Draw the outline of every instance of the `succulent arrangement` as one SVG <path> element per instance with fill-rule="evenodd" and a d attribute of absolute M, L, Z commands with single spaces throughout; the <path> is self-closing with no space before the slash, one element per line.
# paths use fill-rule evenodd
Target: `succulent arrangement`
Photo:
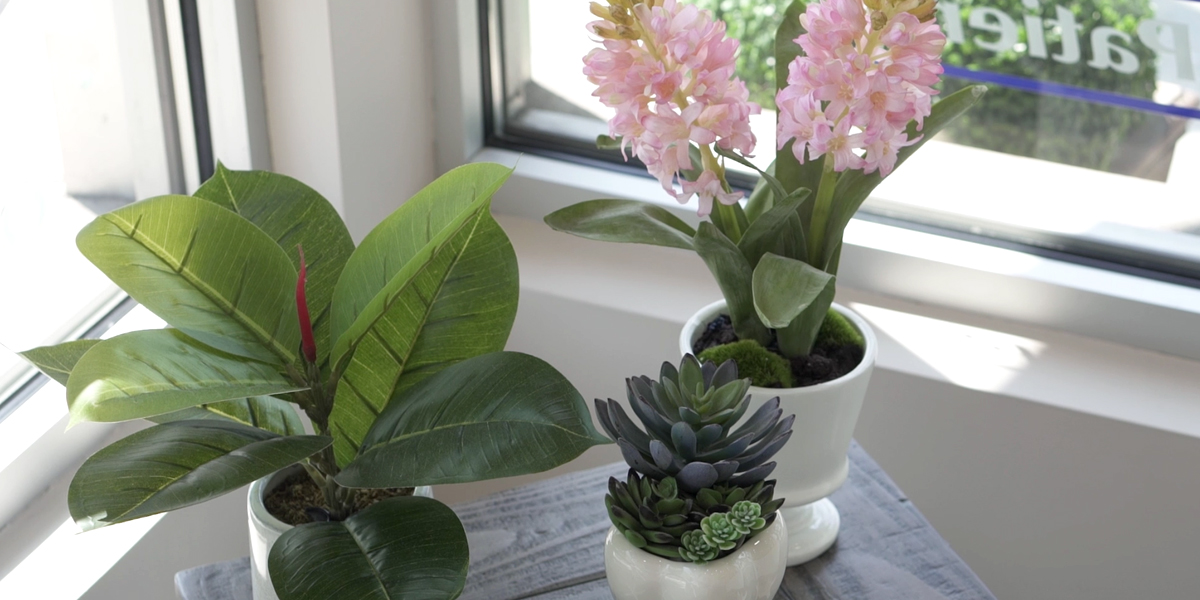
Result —
<path fill-rule="evenodd" d="M 602 428 L 616 441 L 630 469 L 626 482 L 611 478 L 605 501 L 612 524 L 633 546 L 674 561 L 704 563 L 726 556 L 773 522 L 784 499 L 773 498 L 774 482 L 767 479 L 777 465 L 770 460 L 790 438 L 794 416 L 783 417 L 778 398 L 770 399 L 744 420 L 751 403 L 748 379 L 739 379 L 736 362 L 728 361 L 719 365 L 687 355 L 678 367 L 664 362 L 657 382 L 645 376 L 629 378 L 626 384 L 629 405 L 642 426 L 634 422 L 616 400 L 596 400 L 597 415 Z"/>
<path fill-rule="evenodd" d="M 71 422 L 147 419 L 157 423 L 101 450 L 79 467 L 68 490 L 69 513 L 86 530 L 181 508 L 220 496 L 294 464 L 300 463 L 325 498 L 319 521 L 290 528 L 271 548 L 267 568 L 281 600 L 415 597 L 450 600 L 462 593 L 468 562 L 467 539 L 455 513 L 435 500 L 407 495 L 388 498 L 356 512 L 361 491 L 474 481 L 541 471 L 563 464 L 604 439 L 593 427 L 581 394 L 554 368 L 533 356 L 503 350 L 516 314 L 519 286 L 515 252 L 490 212 L 491 197 L 512 173 L 506 166 L 480 163 L 460 167 L 433 182 L 389 216 L 356 247 L 335 209 L 314 190 L 291 178 L 271 173 L 230 171 L 223 167 L 192 196 L 168 196 L 141 201 L 98 217 L 77 236 L 81 252 L 133 298 L 164 320 L 170 327 L 29 350 L 23 356 L 66 387 Z M 309 417 L 311 432 L 300 418 L 297 407 Z"/>

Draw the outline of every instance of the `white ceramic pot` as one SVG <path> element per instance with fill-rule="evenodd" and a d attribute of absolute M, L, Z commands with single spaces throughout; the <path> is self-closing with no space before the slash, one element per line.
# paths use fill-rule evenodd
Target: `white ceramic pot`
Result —
<path fill-rule="evenodd" d="M 784 415 L 796 414 L 792 438 L 773 459 L 779 464 L 771 476 L 777 480 L 775 496 L 786 498 L 780 513 L 786 520 L 790 534 L 788 565 L 795 566 L 818 556 L 834 544 L 841 523 L 836 507 L 826 498 L 845 482 L 848 472 L 848 452 L 876 358 L 878 344 L 872 329 L 860 316 L 836 303 L 832 307 L 848 319 L 862 334 L 866 342 L 863 360 L 853 371 L 838 379 L 809 387 L 782 389 L 751 387 L 752 411 L 771 398 L 780 397 Z M 725 312 L 725 300 L 720 300 L 698 311 L 684 326 L 680 339 L 680 353 L 688 354 L 708 323 Z"/>
<path fill-rule="evenodd" d="M 610 529 L 605 544 L 605 566 L 609 586 L 615 600 L 772 600 L 780 587 L 786 570 L 788 530 L 784 520 L 777 518 L 774 523 L 727 557 L 702 565 L 668 560 L 635 547 L 614 528 Z"/>
<path fill-rule="evenodd" d="M 289 476 L 303 469 L 298 464 L 256 481 L 250 486 L 248 496 L 248 507 L 251 559 L 252 600 L 279 600 L 268 573 L 268 558 L 271 547 L 291 526 L 279 520 L 269 513 L 264 504 L 265 495 L 284 481 Z M 420 487 L 415 490 L 415 495 L 433 498 L 432 487 Z"/>

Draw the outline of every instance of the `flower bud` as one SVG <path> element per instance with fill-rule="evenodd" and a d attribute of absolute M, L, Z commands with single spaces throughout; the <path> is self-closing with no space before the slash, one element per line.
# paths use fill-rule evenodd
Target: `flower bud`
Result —
<path fill-rule="evenodd" d="M 909 9 L 909 12 L 918 18 L 922 22 L 927 22 L 935 18 L 936 14 L 936 0 L 922 0 L 915 8 Z"/>
<path fill-rule="evenodd" d="M 870 15 L 871 26 L 874 31 L 882 30 L 886 25 L 889 19 L 886 14 L 879 10 L 873 10 Z"/>

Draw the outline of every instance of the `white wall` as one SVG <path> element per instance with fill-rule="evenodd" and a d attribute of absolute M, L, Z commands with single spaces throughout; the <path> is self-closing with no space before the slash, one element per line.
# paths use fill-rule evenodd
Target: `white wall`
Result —
<path fill-rule="evenodd" d="M 856 436 L 1000 598 L 1107 600 L 1195 598 L 1200 585 L 1200 471 L 1200 436 L 1182 433 L 1196 428 L 1173 415 L 1193 414 L 1186 398 L 1174 404 L 1159 402 L 1174 391 L 1200 388 L 1200 364 L 1084 338 L 1067 338 L 1049 331 L 842 289 L 839 299 L 937 320 L 949 328 L 968 326 L 1022 339 L 1046 340 L 1058 355 L 979 353 L 969 366 L 1006 376 L 985 381 L 954 373 L 888 331 Z M 356 237 L 434 175 L 427 34 L 430 0 L 259 0 L 259 16 L 272 155 L 276 169 L 310 182 L 344 210 Z M 522 264 L 522 304 L 509 347 L 543 356 L 573 380 L 586 397 L 621 397 L 624 376 L 655 372 L 662 359 L 674 359 L 677 331 L 688 314 L 718 296 L 705 269 L 694 256 L 681 251 L 598 244 L 551 233 L 536 221 L 503 218 Z M 89 600 L 170 598 L 173 570 L 247 553 L 242 497 L 229 496 L 219 502 L 169 516 L 86 596 Z M 454 503 L 534 478 L 438 488 L 438 497 Z M 1161 372 L 1165 380 L 1144 398 L 1127 383 L 1140 373 Z M 618 459 L 610 446 L 590 452 L 569 469 Z M 496 211 L 505 212 L 519 198 L 501 193 Z"/>

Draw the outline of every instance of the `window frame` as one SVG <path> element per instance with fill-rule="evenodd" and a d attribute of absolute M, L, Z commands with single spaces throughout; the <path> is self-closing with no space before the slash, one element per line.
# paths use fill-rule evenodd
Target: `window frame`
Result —
<path fill-rule="evenodd" d="M 1071 235 L 1006 224 L 974 220 L 970 217 L 944 214 L 918 206 L 881 202 L 877 198 L 865 203 L 858 218 L 1019 251 L 1064 261 L 1182 285 L 1200 288 L 1200 261 L 1193 252 L 1158 251 L 1154 248 L 1134 246 L 1118 237 L 1105 234 Z M 508 88 L 510 71 L 528 71 L 528 65 L 493 64 L 483 83 L 484 137 L 486 146 L 551 157 L 646 176 L 645 170 L 635 157 L 624 161 L 616 151 L 598 149 L 591 143 L 537 132 L 530 128 L 510 127 L 506 120 L 513 111 L 508 105 L 509 99 L 521 94 Z M 511 32 L 517 21 L 505 22 L 502 6 L 511 3 L 519 4 L 527 0 L 479 0 L 480 11 L 487 11 L 490 21 L 480 26 L 482 60 L 486 63 L 497 55 L 501 58 L 493 63 L 504 63 L 511 59 L 501 28 L 518 37 L 526 34 L 522 31 Z M 730 181 L 734 188 L 749 192 L 757 179 L 742 172 L 730 172 Z M 1034 159 L 1013 156 L 1014 161 Z"/>
<path fill-rule="evenodd" d="M 848 229 L 840 283 L 851 288 L 1067 332 L 1200 361 L 1200 346 L 1193 342 L 1200 330 L 1200 292 L 1193 278 L 1163 276 L 1129 265 L 1115 265 L 1098 257 L 1079 258 L 1056 250 L 1052 243 L 1042 247 L 1023 241 L 998 241 L 925 224 L 897 223 L 893 217 L 859 214 Z M 482 10 L 497 0 L 453 0 L 434 4 L 435 95 L 437 102 L 438 167 L 441 172 L 467 162 L 494 161 L 517 166 L 513 177 L 496 197 L 495 212 L 539 220 L 552 211 L 582 200 L 600 197 L 626 198 L 655 203 L 694 223 L 696 214 L 657 194 L 657 185 L 633 169 L 614 169 L 595 160 L 577 160 L 559 153 L 541 151 L 488 136 L 490 91 L 484 72 L 485 42 L 495 45 Z"/>

